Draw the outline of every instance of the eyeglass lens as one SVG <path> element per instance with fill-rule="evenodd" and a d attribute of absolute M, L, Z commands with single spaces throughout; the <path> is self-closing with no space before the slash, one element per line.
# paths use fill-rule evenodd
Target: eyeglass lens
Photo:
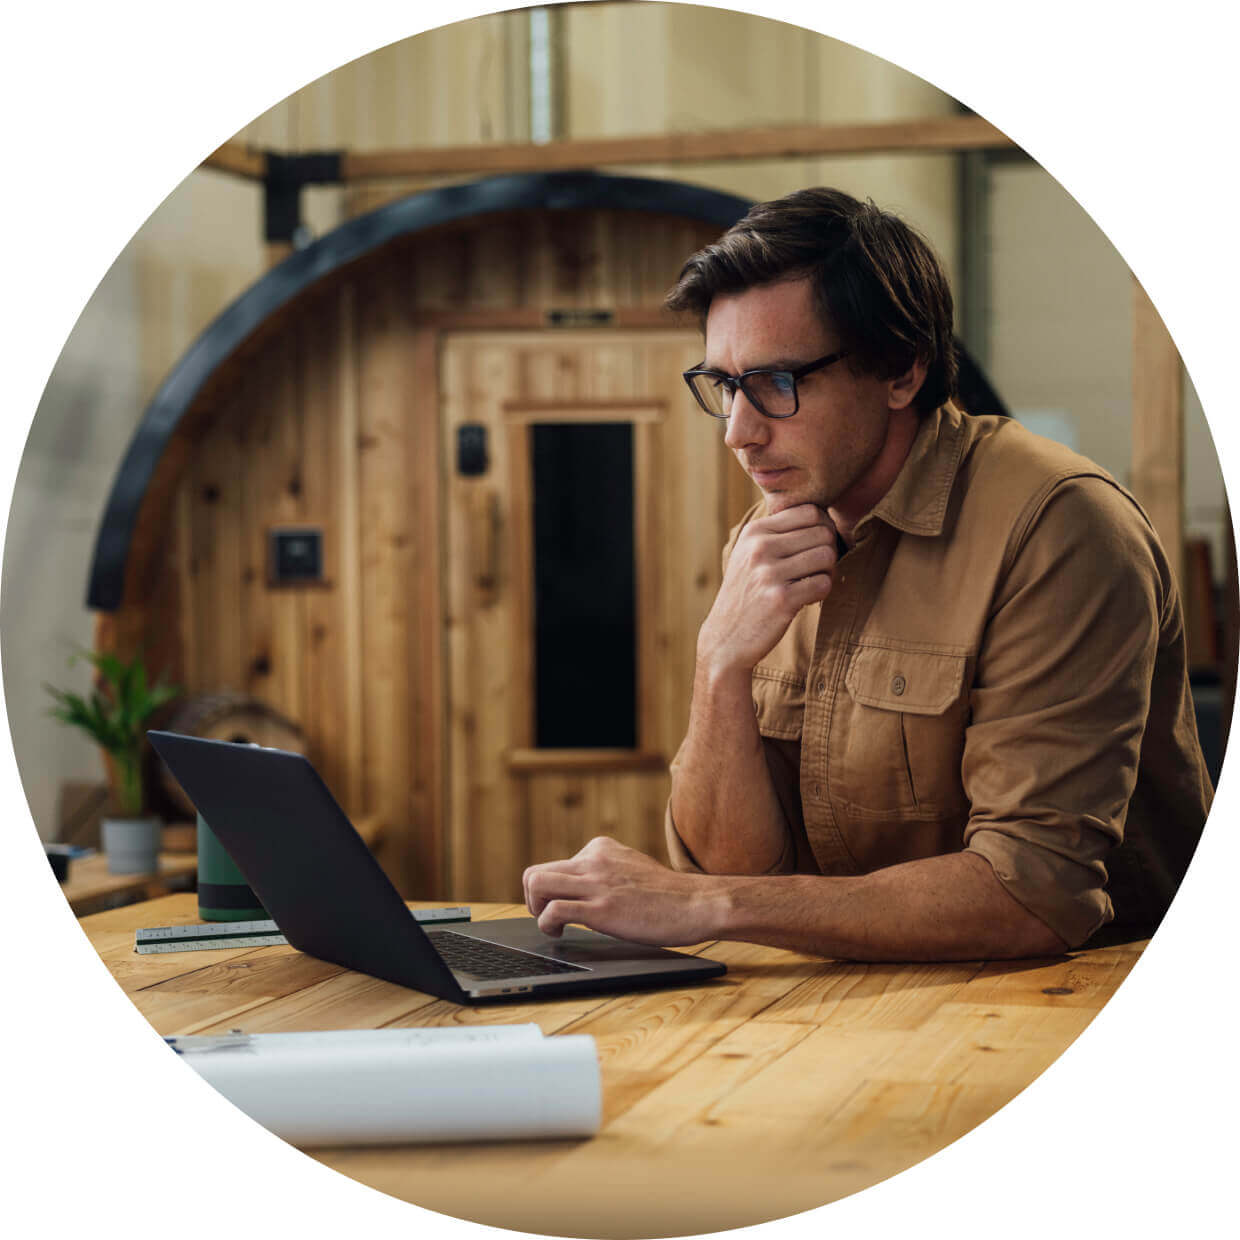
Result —
<path fill-rule="evenodd" d="M 738 382 L 749 401 L 761 412 L 771 416 L 786 416 L 794 412 L 796 407 L 796 382 L 788 372 L 759 371 L 746 376 Z M 738 381 L 726 381 L 709 374 L 699 374 L 692 377 L 694 391 L 706 409 L 716 416 L 726 417 L 730 415 L 733 392 Z"/>

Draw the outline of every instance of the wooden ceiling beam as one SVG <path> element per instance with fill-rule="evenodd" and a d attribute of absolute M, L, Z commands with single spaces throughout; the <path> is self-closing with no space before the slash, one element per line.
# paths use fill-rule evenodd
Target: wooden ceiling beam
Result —
<path fill-rule="evenodd" d="M 365 152 L 345 152 L 342 157 L 342 181 L 357 182 L 419 176 L 537 172 L 647 163 L 691 163 L 908 152 L 1018 149 L 1006 135 L 980 116 L 964 115 L 845 125 L 803 125 L 627 137 L 568 140 L 542 144 L 473 145 Z M 266 169 L 265 153 L 242 143 L 227 142 L 204 161 L 204 165 L 250 179 L 262 180 Z"/>
<path fill-rule="evenodd" d="M 476 145 L 405 150 L 345 153 L 342 170 L 346 182 L 400 177 L 468 173 L 512 173 L 562 170 L 642 163 L 684 163 L 877 153 L 974 150 L 991 148 L 1014 149 L 1015 143 L 982 117 L 965 115 L 849 125 L 804 125 L 613 138 L 565 140 L 543 144 Z"/>
<path fill-rule="evenodd" d="M 204 160 L 202 166 L 226 172 L 246 179 L 262 181 L 266 175 L 267 165 L 266 153 L 259 149 L 239 142 L 229 141 L 218 148 Z"/>

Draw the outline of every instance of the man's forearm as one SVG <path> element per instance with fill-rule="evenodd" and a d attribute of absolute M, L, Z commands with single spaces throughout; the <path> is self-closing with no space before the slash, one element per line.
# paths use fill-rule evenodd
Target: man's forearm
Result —
<path fill-rule="evenodd" d="M 768 770 L 753 711 L 751 677 L 753 668 L 778 644 L 801 609 L 826 599 L 838 556 L 835 528 L 828 513 L 816 504 L 775 497 L 766 514 L 745 523 L 726 558 L 720 590 L 699 632 L 690 724 L 673 783 L 671 806 L 677 833 L 701 868 L 712 873 L 768 873 L 777 867 L 785 853 L 790 831 Z"/>
<path fill-rule="evenodd" d="M 711 937 L 755 942 L 833 958 L 876 961 L 1014 958 L 1057 954 L 1067 949 L 1065 942 L 1007 892 L 983 857 L 967 852 L 913 861 L 858 877 L 784 876 L 750 878 L 703 876 L 697 879 Z"/>
<path fill-rule="evenodd" d="M 710 874 L 767 874 L 780 862 L 788 837 L 788 826 L 771 781 L 752 705 L 750 673 L 744 669 L 717 672 L 700 660 L 695 677 L 690 727 L 673 779 L 671 806 L 677 832 L 701 868 Z"/>

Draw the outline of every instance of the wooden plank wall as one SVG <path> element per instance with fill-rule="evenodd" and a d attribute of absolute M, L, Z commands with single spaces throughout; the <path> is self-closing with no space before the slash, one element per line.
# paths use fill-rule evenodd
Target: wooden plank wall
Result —
<path fill-rule="evenodd" d="M 377 818 L 390 831 L 377 845 L 395 881 L 407 888 L 414 869 L 435 881 L 439 865 L 433 834 L 411 856 L 411 682 L 415 669 L 409 617 L 423 602 L 434 608 L 434 590 L 415 569 L 409 497 L 419 491 L 413 441 L 416 381 L 408 303 L 397 262 L 385 280 L 343 283 L 329 293 L 315 297 L 247 362 L 245 380 L 200 432 L 178 499 L 175 557 L 179 560 L 184 657 L 180 677 L 191 693 L 235 688 L 260 698 L 304 727 L 310 752 L 336 796 L 354 817 Z M 275 587 L 269 581 L 268 540 L 272 526 L 314 525 L 324 530 L 325 584 Z M 435 493 L 434 467 L 422 485 Z"/>
<path fill-rule="evenodd" d="M 168 673 L 191 693 L 231 689 L 252 693 L 300 724 L 323 777 L 351 816 L 381 821 L 375 852 L 405 895 L 431 898 L 445 893 L 448 877 L 446 823 L 444 613 L 440 584 L 445 454 L 440 444 L 438 350 L 444 331 L 464 326 L 491 330 L 536 325 L 545 308 L 603 307 L 646 315 L 642 326 L 658 324 L 657 307 L 685 257 L 718 230 L 689 222 L 613 211 L 496 216 L 397 243 L 300 299 L 218 376 L 169 448 L 169 461 L 184 462 L 179 479 L 162 479 L 141 512 L 124 606 L 101 625 L 101 645 L 129 646 L 154 636 L 168 656 Z M 267 541 L 272 525 L 319 525 L 324 531 L 326 584 L 274 588 L 268 582 Z M 589 813 L 600 829 L 625 834 L 634 775 L 623 775 Z M 711 545 L 720 542 L 718 485 L 711 485 L 704 515 L 690 481 L 668 499 L 705 523 Z M 695 575 L 696 605 L 684 604 L 685 583 L 666 569 L 662 588 L 674 607 L 699 609 L 713 582 Z M 687 688 L 692 645 L 662 652 L 668 675 Z M 691 413 L 683 404 L 667 422 L 669 454 Z M 650 363 L 679 367 L 683 343 Z M 642 839 L 657 838 L 653 809 L 643 812 Z M 566 783 L 559 802 L 576 795 Z"/>

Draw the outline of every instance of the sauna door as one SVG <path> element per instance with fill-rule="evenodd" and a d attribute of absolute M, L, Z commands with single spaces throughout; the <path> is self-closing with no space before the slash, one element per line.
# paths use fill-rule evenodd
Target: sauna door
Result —
<path fill-rule="evenodd" d="M 720 426 L 694 409 L 680 373 L 700 361 L 701 341 L 695 332 L 592 332 L 447 334 L 439 355 L 446 501 L 445 591 L 448 852 L 453 899 L 518 899 L 524 866 L 570 855 L 598 833 L 664 857 L 663 816 L 669 786 L 667 767 L 686 725 L 697 631 L 718 587 L 721 544 L 740 497 Z"/>

